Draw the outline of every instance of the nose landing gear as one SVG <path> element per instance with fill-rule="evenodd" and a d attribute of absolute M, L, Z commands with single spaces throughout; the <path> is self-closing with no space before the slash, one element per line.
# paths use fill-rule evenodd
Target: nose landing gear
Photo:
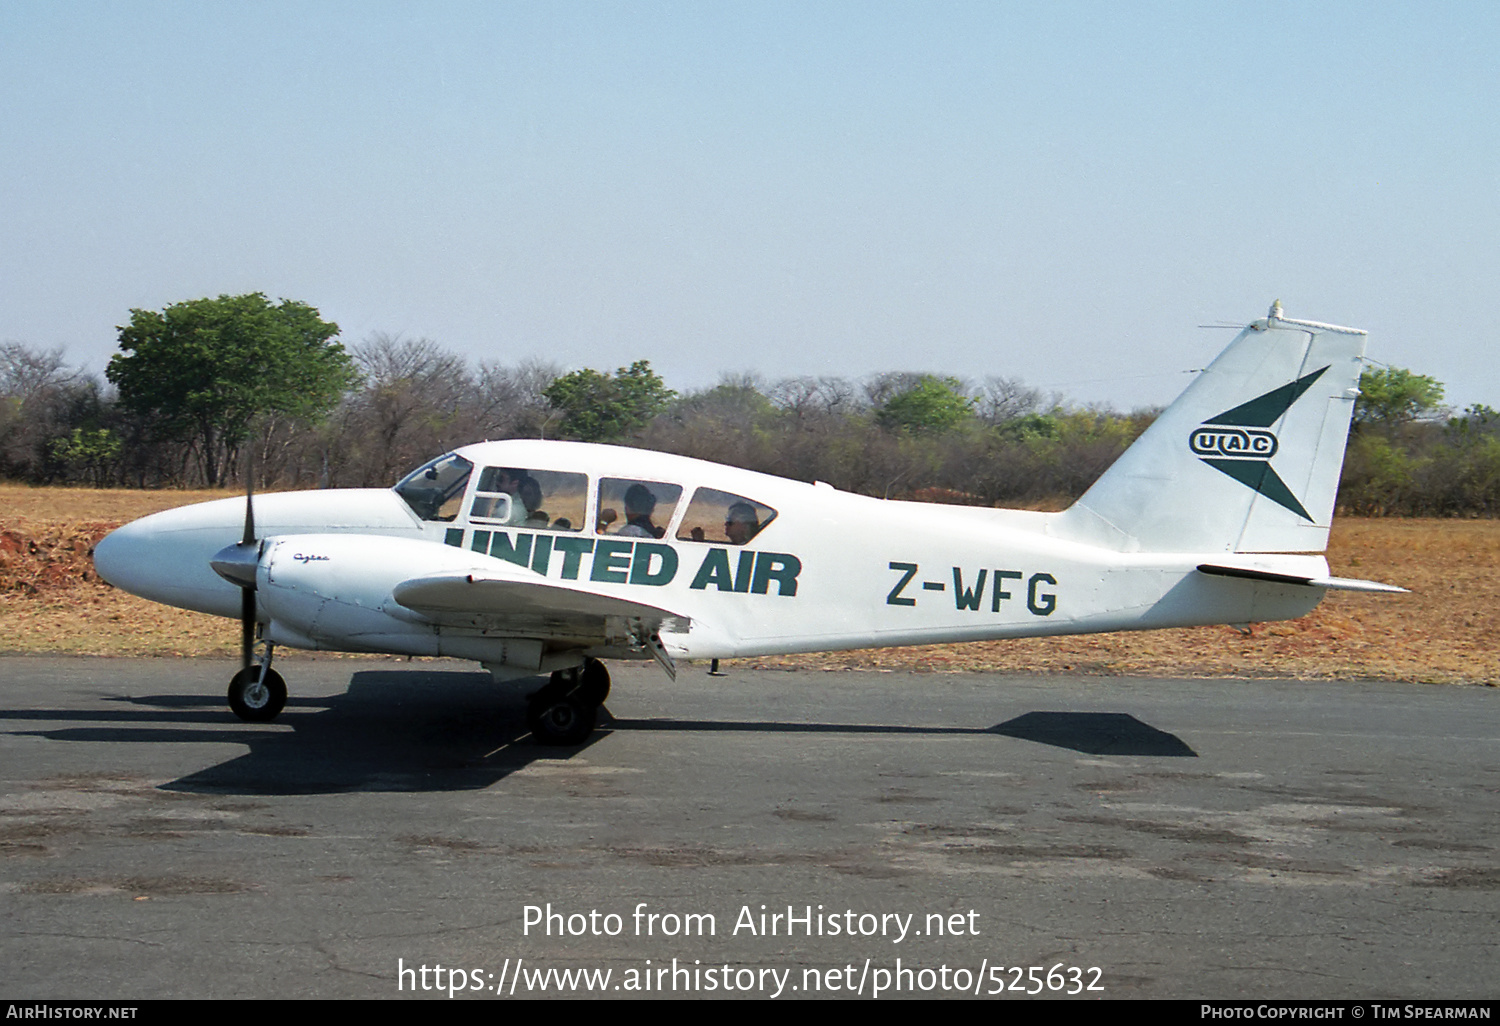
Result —
<path fill-rule="evenodd" d="M 272 655 L 271 645 L 267 643 L 262 658 L 238 671 L 231 680 L 228 690 L 228 703 L 235 715 L 243 721 L 260 723 L 272 721 L 284 707 L 287 697 L 286 685 L 281 675 L 270 667 Z"/>

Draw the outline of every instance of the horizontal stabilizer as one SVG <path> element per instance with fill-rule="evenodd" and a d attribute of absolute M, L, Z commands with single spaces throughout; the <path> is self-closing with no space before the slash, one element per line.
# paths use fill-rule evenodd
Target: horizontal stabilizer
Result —
<path fill-rule="evenodd" d="M 1308 582 L 1312 585 L 1334 590 L 1397 593 L 1409 593 L 1409 590 L 1401 587 L 1367 580 L 1332 577 L 1313 578 Z"/>
<path fill-rule="evenodd" d="M 1310 577 L 1276 573 L 1250 568 L 1201 564 L 1197 568 L 1200 572 L 1214 576 L 1221 576 L 1283 584 L 1318 587 L 1334 590 L 1399 593 L 1408 593 L 1408 589 L 1372 581 L 1333 577 Z"/>

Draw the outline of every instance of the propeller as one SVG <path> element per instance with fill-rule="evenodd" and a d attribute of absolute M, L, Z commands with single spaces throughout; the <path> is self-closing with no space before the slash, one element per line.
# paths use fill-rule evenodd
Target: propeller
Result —
<path fill-rule="evenodd" d="M 255 579 L 253 575 L 248 585 L 242 584 L 241 633 L 242 667 L 249 668 L 253 660 L 256 604 Z M 250 466 L 247 472 L 246 507 L 243 535 L 238 548 L 245 550 L 252 548 L 256 549 L 256 560 L 258 564 L 259 546 L 255 536 L 255 529 L 253 503 L 253 451 L 247 462 Z"/>
<path fill-rule="evenodd" d="M 253 502 L 253 453 L 247 461 L 247 482 L 244 527 L 241 540 L 220 550 L 210 559 L 210 565 L 219 575 L 242 589 L 241 615 L 240 619 L 242 666 L 247 669 L 253 664 L 256 617 L 256 575 L 260 552 L 260 544 L 256 536 Z"/>
<path fill-rule="evenodd" d="M 225 579 L 241 588 L 241 642 L 242 668 L 231 681 L 228 695 L 230 707 L 237 716 L 249 722 L 269 722 L 282 710 L 287 697 L 285 684 L 280 675 L 270 667 L 271 647 L 268 641 L 263 661 L 258 666 L 254 656 L 256 619 L 257 574 L 262 545 L 256 536 L 253 497 L 253 451 L 247 455 L 245 520 L 241 540 L 218 551 L 210 561 L 211 567 Z"/>

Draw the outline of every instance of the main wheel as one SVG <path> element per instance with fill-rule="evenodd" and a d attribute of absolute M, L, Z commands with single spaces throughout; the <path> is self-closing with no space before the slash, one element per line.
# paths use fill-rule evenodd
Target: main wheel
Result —
<path fill-rule="evenodd" d="M 228 702 L 236 716 L 247 722 L 268 722 L 274 719 L 284 707 L 287 697 L 287 690 L 282 677 L 276 670 L 267 668 L 262 682 L 260 665 L 252 665 L 241 670 L 232 678 L 228 691 Z"/>
<path fill-rule="evenodd" d="M 528 710 L 527 723 L 534 737 L 542 744 L 557 746 L 569 746 L 582 744 L 594 730 L 598 705 L 588 701 L 576 692 L 572 694 L 559 694 L 549 688 L 545 688 L 533 698 Z"/>
<path fill-rule="evenodd" d="M 583 698 L 597 706 L 603 704 L 610 692 L 611 679 L 606 666 L 598 659 L 588 658 L 579 671 L 580 688 L 579 693 Z"/>

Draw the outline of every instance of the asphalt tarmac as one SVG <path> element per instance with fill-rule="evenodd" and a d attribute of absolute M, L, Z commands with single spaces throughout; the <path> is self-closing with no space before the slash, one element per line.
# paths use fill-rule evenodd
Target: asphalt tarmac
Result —
<path fill-rule="evenodd" d="M 1494 688 L 1353 683 L 735 671 L 720 679 L 686 666 L 674 685 L 654 666 L 615 666 L 609 723 L 580 749 L 543 749 L 526 736 L 521 694 L 462 664 L 325 659 L 281 661 L 293 698 L 276 724 L 241 724 L 222 701 L 232 665 L 206 661 L 4 658 L 0 673 L 0 998 L 413 997 L 500 1000 L 530 996 L 991 996 L 1230 998 L 1494 999 L 1500 912 L 1500 695 Z"/>

